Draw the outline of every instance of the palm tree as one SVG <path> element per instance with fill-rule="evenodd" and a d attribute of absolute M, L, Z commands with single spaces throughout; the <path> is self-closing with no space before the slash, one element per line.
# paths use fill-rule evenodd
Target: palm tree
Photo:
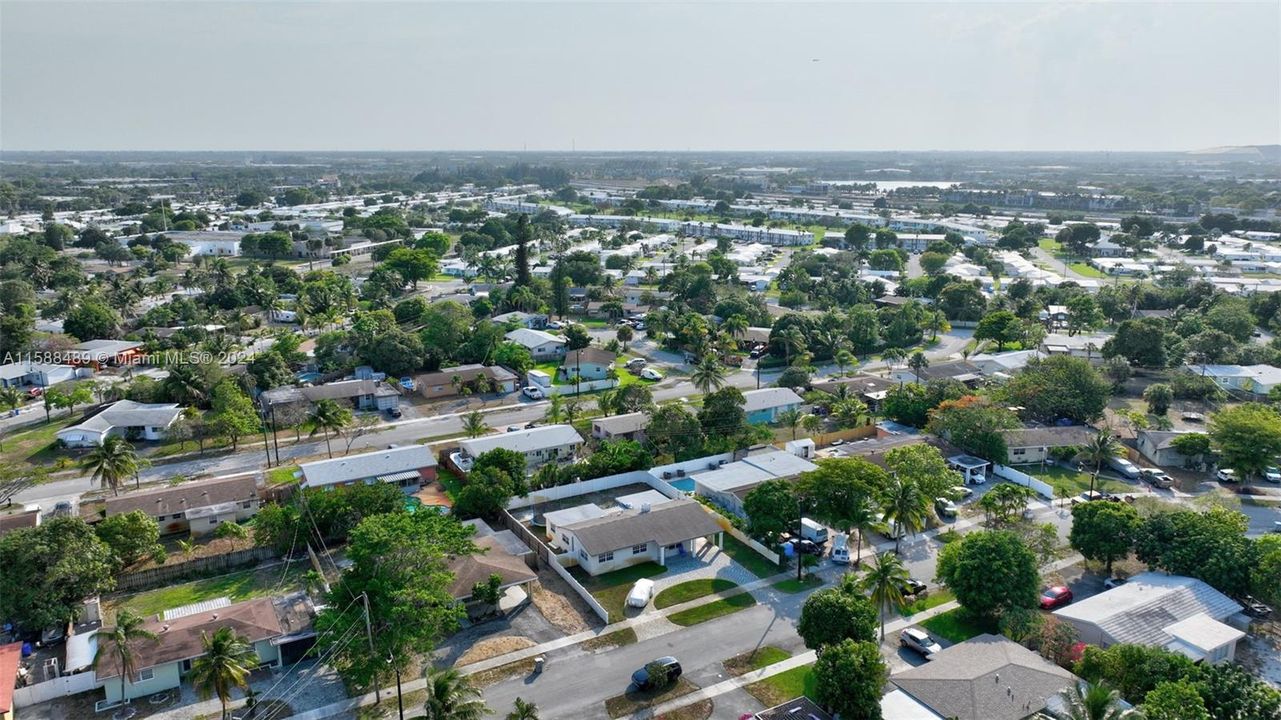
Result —
<path fill-rule="evenodd" d="M 16 409 L 22 403 L 23 395 L 17 388 L 7 386 L 0 389 L 0 404 L 8 408 L 11 412 Z"/>
<path fill-rule="evenodd" d="M 351 422 L 352 416 L 350 411 L 338 405 L 335 401 L 328 399 L 322 399 L 314 407 L 309 417 L 309 419 L 314 426 L 309 436 L 313 436 L 319 432 L 324 432 L 328 455 L 332 459 L 332 450 L 330 444 L 331 433 L 340 431 Z"/>
<path fill-rule="evenodd" d="M 929 367 L 929 361 L 923 352 L 917 351 L 912 355 L 908 361 L 908 366 L 914 373 L 916 380 L 916 384 L 920 385 L 921 376 L 921 372 L 925 369 Z"/>
<path fill-rule="evenodd" d="M 690 382 L 705 395 L 724 386 L 726 382 L 726 374 L 724 369 L 717 359 L 711 356 L 705 356 L 693 369 Z"/>
<path fill-rule="evenodd" d="M 855 357 L 848 349 L 842 348 L 835 353 L 833 358 L 837 365 L 841 375 L 845 375 L 845 368 L 852 365 L 857 361 Z"/>
<path fill-rule="evenodd" d="M 783 331 L 779 337 L 779 340 L 785 352 L 785 358 L 786 364 L 791 365 L 791 359 L 794 352 L 800 352 L 806 347 L 806 340 L 804 332 L 799 328 L 795 326 L 790 326 Z"/>
<path fill-rule="evenodd" d="M 539 720 L 538 711 L 536 704 L 525 701 L 518 696 L 513 703 L 513 710 L 506 715 L 506 720 Z"/>
<path fill-rule="evenodd" d="M 564 406 L 564 410 L 566 422 L 572 424 L 579 415 L 581 409 L 579 400 L 572 399 L 565 402 Z"/>
<path fill-rule="evenodd" d="M 619 388 L 607 388 L 597 393 L 596 400 L 597 407 L 604 415 L 608 417 L 615 411 L 620 395 Z"/>
<path fill-rule="evenodd" d="M 913 534 L 923 527 L 929 512 L 929 501 L 915 482 L 907 481 L 895 476 L 887 492 L 882 510 L 884 522 L 894 522 L 895 538 L 895 554 L 899 554 L 901 537 L 906 533 Z"/>
<path fill-rule="evenodd" d="M 823 422 L 822 418 L 817 415 L 811 413 L 804 415 L 800 422 L 802 428 L 811 435 L 819 431 L 822 427 Z"/>
<path fill-rule="evenodd" d="M 479 410 L 475 410 L 464 416 L 463 430 L 469 438 L 475 438 L 486 433 L 489 429 L 484 420 L 483 414 Z"/>
<path fill-rule="evenodd" d="M 161 383 L 169 396 L 176 402 L 183 405 L 190 405 L 197 404 L 205 399 L 207 395 L 207 388 L 198 366 L 188 363 L 177 363 L 167 367 L 169 374 Z"/>
<path fill-rule="evenodd" d="M 121 436 L 109 435 L 83 459 L 82 469 L 92 472 L 91 480 L 97 482 L 104 488 L 110 487 L 114 494 L 118 495 L 119 488 L 125 479 L 136 474 L 140 468 L 140 462 L 132 445 Z"/>
<path fill-rule="evenodd" d="M 737 339 L 743 336 L 750 326 L 749 320 L 743 314 L 734 314 L 727 318 L 722 325 L 723 329 L 733 338 Z"/>
<path fill-rule="evenodd" d="M 885 350 L 882 354 L 882 359 L 886 361 L 890 371 L 892 373 L 894 368 L 897 363 L 902 361 L 907 358 L 907 354 L 904 349 L 896 347 L 892 347 Z"/>
<path fill-rule="evenodd" d="M 424 708 L 427 720 L 478 720 L 491 712 L 481 698 L 481 693 L 471 683 L 469 679 L 463 676 L 455 668 L 428 668 L 425 674 L 427 682 L 425 690 L 427 698 Z"/>
<path fill-rule="evenodd" d="M 900 607 L 904 602 L 903 590 L 909 579 L 908 572 L 898 557 L 894 553 L 886 552 L 877 555 L 860 582 L 862 589 L 868 593 L 880 612 L 881 626 L 881 641 L 885 640 L 885 618 L 890 609 Z"/>
<path fill-rule="evenodd" d="M 222 709 L 221 717 L 225 720 L 227 716 L 227 704 L 234 688 L 247 689 L 249 672 L 258 665 L 258 657 L 251 644 L 243 637 L 237 634 L 229 627 L 220 627 L 211 636 L 202 632 L 203 655 L 192 662 L 190 677 L 193 685 L 199 695 L 204 700 L 215 694 L 220 701 Z"/>
<path fill-rule="evenodd" d="M 798 409 L 793 408 L 778 413 L 777 417 L 777 421 L 781 427 L 790 428 L 792 433 L 792 439 L 796 440 L 797 430 L 804 414 Z"/>
<path fill-rule="evenodd" d="M 1095 466 L 1091 477 L 1090 490 L 1091 494 L 1094 492 L 1096 481 L 1103 464 L 1115 457 L 1121 452 L 1121 447 L 1110 430 L 1105 428 L 1098 431 L 1082 448 L 1078 456 Z"/>
<path fill-rule="evenodd" d="M 111 657 L 115 660 L 120 674 L 122 702 L 125 696 L 126 685 L 137 669 L 134 664 L 134 647 L 140 640 L 149 640 L 154 642 L 157 638 L 156 634 L 143 627 L 144 619 L 127 608 L 123 608 L 117 612 L 114 627 L 100 629 L 97 633 L 98 649 L 94 659 L 94 668 L 101 674 L 106 674 L 99 669 L 105 658 Z"/>
<path fill-rule="evenodd" d="M 1062 710 L 1052 711 L 1053 716 L 1061 720 L 1119 720 L 1128 716 L 1137 716 L 1137 711 L 1128 711 L 1122 708 L 1119 701 L 1119 693 L 1103 683 L 1096 684 L 1085 681 L 1078 681 L 1060 694 L 1065 706 Z"/>
<path fill-rule="evenodd" d="M 545 413 L 544 418 L 548 423 L 557 424 L 563 420 L 565 414 L 564 401 L 563 396 L 559 395 L 552 395 L 549 400 L 549 404 Z"/>

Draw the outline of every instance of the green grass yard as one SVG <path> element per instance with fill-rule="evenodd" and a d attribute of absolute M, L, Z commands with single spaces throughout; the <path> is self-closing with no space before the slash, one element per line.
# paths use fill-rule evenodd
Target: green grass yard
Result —
<path fill-rule="evenodd" d="M 785 568 L 766 559 L 750 547 L 725 532 L 721 546 L 734 562 L 745 567 L 759 578 L 767 578 L 781 573 Z"/>
<path fill-rule="evenodd" d="M 59 417 L 55 414 L 53 421 L 48 423 L 42 422 L 31 428 L 0 437 L 0 462 L 7 466 L 22 464 L 43 465 L 52 464 L 60 454 L 52 447 L 58 431 L 76 422 L 80 418 L 76 415 L 71 418 Z"/>
<path fill-rule="evenodd" d="M 295 561 L 289 564 L 288 570 L 282 565 L 212 577 L 143 592 L 111 601 L 110 605 L 113 612 L 125 606 L 144 616 L 155 615 L 165 610 L 226 596 L 235 602 L 292 590 L 300 586 L 302 575 L 310 568 L 307 562 Z"/>
<path fill-rule="evenodd" d="M 437 480 L 444 489 L 446 494 L 451 500 L 455 500 L 463 485 L 461 478 L 450 469 L 443 467 L 437 467 Z"/>
<path fill-rule="evenodd" d="M 652 562 L 647 562 L 598 576 L 592 577 L 580 567 L 571 568 L 570 572 L 596 599 L 608 611 L 611 623 L 625 619 L 625 604 L 627 595 L 636 580 L 656 576 L 666 572 L 667 568 Z"/>
<path fill-rule="evenodd" d="M 803 580 L 799 580 L 792 578 L 778 582 L 773 584 L 772 587 L 782 592 L 793 594 L 817 587 L 823 585 L 823 580 L 819 577 L 815 575 L 807 575 Z"/>
<path fill-rule="evenodd" d="M 1084 262 L 1075 262 L 1067 264 L 1069 268 L 1076 273 L 1085 277 L 1102 279 L 1108 277 L 1108 275 Z"/>
<path fill-rule="evenodd" d="M 1048 483 L 1054 487 L 1059 497 L 1069 497 L 1078 495 L 1089 490 L 1091 473 L 1081 472 L 1058 466 L 1048 466 L 1043 470 L 1033 466 L 1020 468 L 1016 468 Z M 1133 488 L 1127 484 L 1117 480 L 1100 477 L 1095 484 L 1095 489 L 1102 492 L 1113 493 L 1133 492 Z"/>
<path fill-rule="evenodd" d="M 746 691 L 767 707 L 773 707 L 802 695 L 812 699 L 816 699 L 816 677 L 812 664 L 791 669 L 745 686 Z"/>
<path fill-rule="evenodd" d="M 791 652 L 772 646 L 764 646 L 735 656 L 724 661 L 723 665 L 727 673 L 733 676 L 739 676 L 785 660 L 791 657 Z"/>
<path fill-rule="evenodd" d="M 956 608 L 923 621 L 921 625 L 933 634 L 948 640 L 953 643 L 959 643 L 981 634 L 994 631 L 981 622 L 971 617 L 964 608 Z"/>
<path fill-rule="evenodd" d="M 901 614 L 905 616 L 913 615 L 933 608 L 956 599 L 950 590 L 944 589 L 937 589 L 931 590 L 924 596 L 905 606 L 901 610 Z"/>
<path fill-rule="evenodd" d="M 696 599 L 735 588 L 737 584 L 729 580 L 718 578 L 705 578 L 688 581 L 671 586 L 659 592 L 654 599 L 654 607 L 662 609 L 678 605 Z"/>
<path fill-rule="evenodd" d="M 751 593 L 741 593 L 741 594 L 718 600 L 686 610 L 678 612 L 668 616 L 668 620 L 674 624 L 687 627 L 709 621 L 753 606 L 757 603 Z"/>
<path fill-rule="evenodd" d="M 298 466 L 290 464 L 271 469 L 266 472 L 266 480 L 269 485 L 283 485 L 293 483 L 296 479 L 294 473 L 298 471 Z"/>

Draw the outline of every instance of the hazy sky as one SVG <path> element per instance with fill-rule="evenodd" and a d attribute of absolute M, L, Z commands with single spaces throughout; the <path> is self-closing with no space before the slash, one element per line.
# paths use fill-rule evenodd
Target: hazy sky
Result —
<path fill-rule="evenodd" d="M 0 2 L 0 149 L 422 150 L 439 149 L 622 150 L 854 150 L 1193 149 L 1219 145 L 1281 142 L 1281 3 L 1060 3 L 560 3 L 59 2 Z"/>

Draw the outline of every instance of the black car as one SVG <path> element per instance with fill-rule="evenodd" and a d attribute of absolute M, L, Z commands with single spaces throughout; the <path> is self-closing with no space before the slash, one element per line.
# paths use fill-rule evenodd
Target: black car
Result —
<path fill-rule="evenodd" d="M 397 407 L 388 408 L 387 413 L 391 418 L 402 418 L 402 411 Z"/>
<path fill-rule="evenodd" d="M 638 689 L 645 690 L 657 687 L 664 687 L 674 682 L 682 673 L 681 665 L 675 657 L 665 656 L 652 661 L 632 674 L 631 679 Z M 649 668 L 655 665 L 660 665 L 666 672 L 666 682 L 661 682 L 662 678 L 651 678 Z"/>
<path fill-rule="evenodd" d="M 1240 601 L 1243 606 L 1243 612 L 1250 617 L 1261 618 L 1265 618 L 1271 615 L 1272 611 L 1271 607 L 1251 596 L 1244 596 Z"/>
<path fill-rule="evenodd" d="M 927 584 L 915 578 L 909 578 L 903 585 L 901 589 L 902 594 L 906 596 L 919 594 L 927 589 Z"/>

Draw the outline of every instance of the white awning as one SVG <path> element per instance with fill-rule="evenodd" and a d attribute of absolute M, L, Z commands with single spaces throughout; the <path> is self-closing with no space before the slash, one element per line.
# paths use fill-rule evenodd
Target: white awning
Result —
<path fill-rule="evenodd" d="M 69 636 L 66 641 L 66 654 L 64 672 L 73 673 L 88 669 L 93 666 L 98 647 L 98 642 L 96 636 L 97 630 Z"/>

